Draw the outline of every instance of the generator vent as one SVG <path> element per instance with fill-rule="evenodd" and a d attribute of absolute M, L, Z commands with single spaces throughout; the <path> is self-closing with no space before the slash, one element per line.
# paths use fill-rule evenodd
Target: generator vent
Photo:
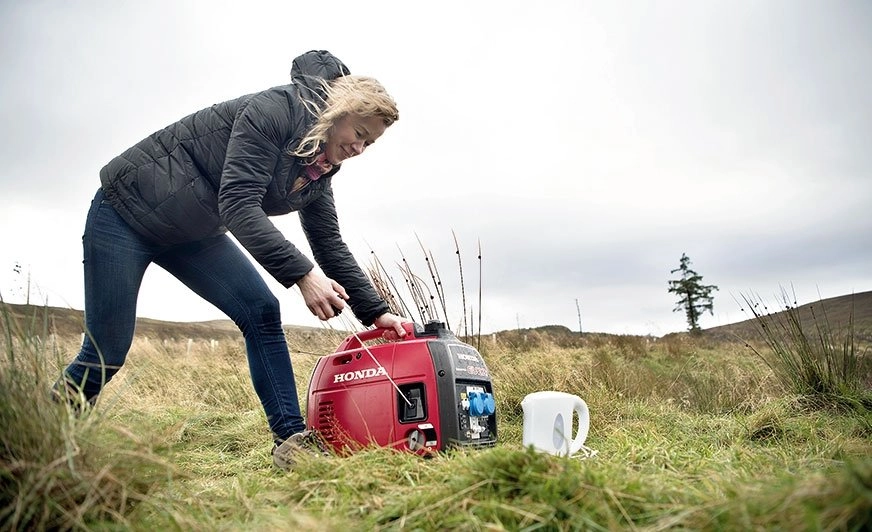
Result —
<path fill-rule="evenodd" d="M 335 431 L 336 425 L 337 427 L 333 402 L 334 401 L 323 401 L 318 406 L 318 426 L 321 437 L 327 442 L 332 444 L 337 442 L 337 435 Z"/>

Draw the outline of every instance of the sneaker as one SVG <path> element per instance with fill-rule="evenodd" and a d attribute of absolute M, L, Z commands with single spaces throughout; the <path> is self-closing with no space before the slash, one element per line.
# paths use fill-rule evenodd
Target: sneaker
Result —
<path fill-rule="evenodd" d="M 272 451 L 273 463 L 277 468 L 286 471 L 292 470 L 296 462 L 296 457 L 302 454 L 307 454 L 313 456 L 329 456 L 325 443 L 315 431 L 305 430 L 305 431 L 294 434 L 280 444 L 275 446 Z"/>
<path fill-rule="evenodd" d="M 82 417 L 96 406 L 97 395 L 89 399 L 85 399 L 84 395 L 75 388 L 75 386 L 68 382 L 65 385 L 62 381 L 58 381 L 50 388 L 49 393 L 51 400 L 56 403 L 67 406 L 75 417 Z"/>

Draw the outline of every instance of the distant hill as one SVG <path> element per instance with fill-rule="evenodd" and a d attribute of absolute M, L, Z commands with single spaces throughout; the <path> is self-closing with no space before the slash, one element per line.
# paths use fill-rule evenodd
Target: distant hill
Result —
<path fill-rule="evenodd" d="M 834 332 L 847 330 L 849 326 L 853 329 L 854 339 L 867 344 L 872 343 L 872 291 L 823 299 L 791 308 L 789 312 L 797 312 L 803 327 L 813 338 L 817 327 L 826 328 Z M 746 340 L 759 338 L 759 331 L 750 309 L 744 309 L 749 319 L 736 323 L 705 329 L 706 336 L 718 339 L 739 339 Z M 756 308 L 758 314 L 770 314 L 774 319 L 781 320 L 787 310 L 783 301 L 765 301 L 769 309 Z"/>
<path fill-rule="evenodd" d="M 13 324 L 13 332 L 16 327 L 38 335 L 45 331 L 63 336 L 81 335 L 84 330 L 84 314 L 82 310 L 54 307 L 0 303 L 0 330 L 5 330 L 7 315 Z M 242 339 L 241 333 L 231 320 L 216 320 L 200 322 L 171 322 L 137 317 L 135 334 L 161 340 L 168 339 L 202 339 L 207 340 Z M 322 332 L 322 328 L 299 326 L 285 326 L 285 330 L 304 332 Z"/>
<path fill-rule="evenodd" d="M 855 340 L 868 345 L 872 344 L 872 291 L 830 298 L 798 306 L 793 310 L 799 314 L 803 325 L 813 338 L 815 334 L 815 319 L 821 327 L 827 327 L 834 332 L 844 330 L 851 324 Z M 546 325 L 532 328 L 500 331 L 492 334 L 504 340 L 518 342 L 536 335 L 566 346 L 581 345 L 578 340 L 600 337 L 622 336 L 589 331 L 581 335 L 564 326 L 556 325 Z M 749 319 L 736 323 L 704 329 L 704 336 L 710 339 L 728 341 L 747 341 L 759 338 L 759 332 L 752 313 L 746 308 Z M 757 309 L 758 313 L 770 315 L 773 319 L 780 320 L 784 319 L 785 307 L 769 301 L 769 309 Z M 685 332 L 671 334 L 686 334 Z"/>
<path fill-rule="evenodd" d="M 854 338 L 867 344 L 872 343 L 872 291 L 830 298 L 798 306 L 794 309 L 801 317 L 804 327 L 814 327 L 815 323 L 824 324 L 834 330 L 845 329 L 853 319 Z M 83 330 L 83 311 L 54 307 L 0 303 L 0 331 L 6 328 L 6 315 L 21 327 L 38 334 L 45 330 L 61 335 L 80 335 Z M 138 317 L 135 334 L 156 339 L 241 339 L 241 334 L 231 320 L 217 320 L 201 322 L 170 322 Z M 547 325 L 527 329 L 502 331 L 489 335 L 512 341 L 520 341 L 527 338 L 530 333 L 547 338 L 561 344 L 574 345 L 579 339 L 579 334 L 563 326 Z M 705 329 L 705 334 L 708 338 L 727 340 L 750 340 L 758 338 L 759 334 L 753 317 L 741 322 Z M 285 325 L 287 331 L 320 334 L 325 332 L 323 328 Z M 757 309 L 778 319 L 785 308 L 770 306 L 768 310 Z M 591 332 L 583 335 L 586 339 L 598 334 Z"/>

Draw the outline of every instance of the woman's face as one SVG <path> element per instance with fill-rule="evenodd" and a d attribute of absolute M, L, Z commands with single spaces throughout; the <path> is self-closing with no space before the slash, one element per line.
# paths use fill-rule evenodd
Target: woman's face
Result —
<path fill-rule="evenodd" d="M 382 118 L 375 116 L 363 117 L 356 114 L 347 114 L 336 121 L 328 134 L 328 138 L 324 150 L 327 160 L 331 165 L 336 166 L 346 159 L 359 155 L 371 144 L 383 134 L 387 127 Z"/>

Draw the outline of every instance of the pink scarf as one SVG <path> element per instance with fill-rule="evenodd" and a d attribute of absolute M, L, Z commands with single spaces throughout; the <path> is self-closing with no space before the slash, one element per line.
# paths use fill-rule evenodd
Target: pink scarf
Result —
<path fill-rule="evenodd" d="M 327 160 L 325 153 L 320 153 L 311 164 L 305 166 L 304 170 L 306 177 L 312 181 L 316 181 L 323 175 L 331 171 L 333 167 Z"/>

